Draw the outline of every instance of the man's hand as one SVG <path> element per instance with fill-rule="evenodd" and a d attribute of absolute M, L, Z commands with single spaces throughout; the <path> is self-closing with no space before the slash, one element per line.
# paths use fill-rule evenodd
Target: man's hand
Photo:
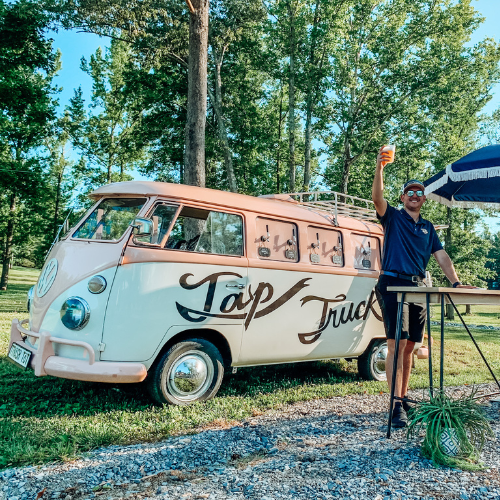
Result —
<path fill-rule="evenodd" d="M 383 169 L 387 164 L 390 160 L 391 154 L 387 151 L 383 151 L 383 150 L 385 146 L 382 146 L 379 151 L 377 158 L 377 169 Z"/>
<path fill-rule="evenodd" d="M 463 285 L 457 285 L 456 289 L 457 288 L 468 289 L 478 289 L 480 288 L 475 286 L 469 285 L 465 285 L 461 284 Z"/>

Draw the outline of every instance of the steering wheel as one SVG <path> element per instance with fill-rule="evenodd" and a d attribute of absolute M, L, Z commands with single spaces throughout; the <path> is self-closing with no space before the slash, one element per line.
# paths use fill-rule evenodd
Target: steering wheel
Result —
<path fill-rule="evenodd" d="M 174 245 L 173 249 L 180 249 L 182 245 L 186 243 L 186 240 L 180 240 Z"/>
<path fill-rule="evenodd" d="M 197 243 L 200 238 L 201 235 L 197 235 L 188 241 L 186 245 L 186 249 L 190 251 L 194 251 Z"/>

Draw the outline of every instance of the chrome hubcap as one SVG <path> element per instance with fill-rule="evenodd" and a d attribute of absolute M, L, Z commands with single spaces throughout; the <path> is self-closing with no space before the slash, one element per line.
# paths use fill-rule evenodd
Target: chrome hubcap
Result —
<path fill-rule="evenodd" d="M 206 353 L 199 351 L 190 351 L 185 353 L 173 363 L 169 371 L 167 378 L 168 391 L 178 399 L 185 401 L 189 401 L 194 400 L 201 396 L 208 388 L 213 378 L 214 369 L 213 364 L 210 358 Z"/>
<path fill-rule="evenodd" d="M 379 380 L 386 380 L 386 372 L 387 346 L 387 342 L 383 342 L 379 344 L 372 356 L 371 362 L 372 364 L 372 370 L 375 376 Z"/>

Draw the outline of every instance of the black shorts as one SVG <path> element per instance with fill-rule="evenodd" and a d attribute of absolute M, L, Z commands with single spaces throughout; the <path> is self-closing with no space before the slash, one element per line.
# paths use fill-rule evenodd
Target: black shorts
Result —
<path fill-rule="evenodd" d="M 382 311 L 383 318 L 387 339 L 395 339 L 398 307 L 397 293 L 393 292 L 387 292 L 387 286 L 418 286 L 409 281 L 385 275 L 381 275 L 375 288 L 376 296 Z M 407 339 L 416 343 L 421 342 L 423 338 L 426 316 L 426 308 L 425 304 L 410 304 L 405 302 L 403 308 L 401 339 Z"/>

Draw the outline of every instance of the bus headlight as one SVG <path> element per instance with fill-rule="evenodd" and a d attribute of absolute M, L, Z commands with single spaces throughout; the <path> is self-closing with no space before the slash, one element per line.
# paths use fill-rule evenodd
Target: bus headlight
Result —
<path fill-rule="evenodd" d="M 88 304 L 84 299 L 77 297 L 69 297 L 64 303 L 61 309 L 60 314 L 62 323 L 69 329 L 75 330 L 79 330 L 85 327 L 89 320 L 90 316 L 90 308 Z"/>

